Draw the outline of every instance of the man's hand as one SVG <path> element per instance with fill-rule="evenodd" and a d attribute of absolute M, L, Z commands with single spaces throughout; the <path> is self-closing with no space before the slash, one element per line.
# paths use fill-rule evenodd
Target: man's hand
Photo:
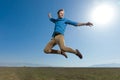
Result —
<path fill-rule="evenodd" d="M 51 18 L 52 18 L 52 17 L 51 13 L 48 13 L 48 17 Z"/>
<path fill-rule="evenodd" d="M 89 22 L 88 22 L 84 25 L 89 26 L 91 26 L 89 27 L 93 26 L 93 23 Z"/>

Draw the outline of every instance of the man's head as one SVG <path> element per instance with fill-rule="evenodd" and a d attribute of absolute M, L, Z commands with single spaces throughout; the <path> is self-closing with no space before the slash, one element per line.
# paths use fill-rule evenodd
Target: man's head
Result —
<path fill-rule="evenodd" d="M 65 10 L 61 9 L 59 11 L 58 9 L 57 15 L 58 13 L 58 18 L 63 18 L 64 16 L 64 11 Z"/>

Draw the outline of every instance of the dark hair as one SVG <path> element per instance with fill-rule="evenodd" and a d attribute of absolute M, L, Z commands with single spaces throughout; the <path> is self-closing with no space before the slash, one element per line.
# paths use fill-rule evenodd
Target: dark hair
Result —
<path fill-rule="evenodd" d="M 59 14 L 60 11 L 64 11 L 64 9 L 59 9 L 61 10 L 58 10 L 57 14 Z"/>

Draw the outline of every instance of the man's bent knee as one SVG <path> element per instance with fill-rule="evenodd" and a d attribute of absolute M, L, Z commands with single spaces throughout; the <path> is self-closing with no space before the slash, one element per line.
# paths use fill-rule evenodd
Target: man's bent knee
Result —
<path fill-rule="evenodd" d="M 65 52 L 66 52 L 66 48 L 64 47 L 62 47 L 61 50 Z"/>
<path fill-rule="evenodd" d="M 48 53 L 47 54 L 51 52 L 51 50 L 45 49 L 44 48 L 44 53 Z"/>

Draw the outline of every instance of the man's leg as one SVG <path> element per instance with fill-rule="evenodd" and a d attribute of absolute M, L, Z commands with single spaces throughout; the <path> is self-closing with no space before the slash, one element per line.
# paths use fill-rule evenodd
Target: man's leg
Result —
<path fill-rule="evenodd" d="M 52 39 L 51 40 L 46 46 L 44 50 L 44 52 L 49 54 L 50 53 L 58 53 L 58 50 L 51 49 L 56 45 L 55 39 L 54 38 Z"/>
<path fill-rule="evenodd" d="M 75 54 L 79 57 L 82 58 L 82 54 L 78 51 L 80 50 L 75 49 L 77 50 L 71 49 L 73 48 L 67 47 L 65 46 L 64 37 L 63 35 L 59 35 L 55 37 L 56 40 L 61 50 L 65 52 L 69 52 Z"/>
<path fill-rule="evenodd" d="M 71 48 L 70 47 L 66 47 L 64 41 L 64 36 L 63 35 L 59 35 L 55 37 L 56 40 L 61 50 L 63 51 L 72 53 L 77 54 L 77 52 Z"/>
<path fill-rule="evenodd" d="M 51 40 L 46 46 L 44 50 L 45 53 L 50 54 L 60 54 L 66 57 L 67 59 L 67 54 L 66 56 L 65 52 L 58 50 L 51 49 L 57 44 L 54 38 L 52 39 Z"/>

